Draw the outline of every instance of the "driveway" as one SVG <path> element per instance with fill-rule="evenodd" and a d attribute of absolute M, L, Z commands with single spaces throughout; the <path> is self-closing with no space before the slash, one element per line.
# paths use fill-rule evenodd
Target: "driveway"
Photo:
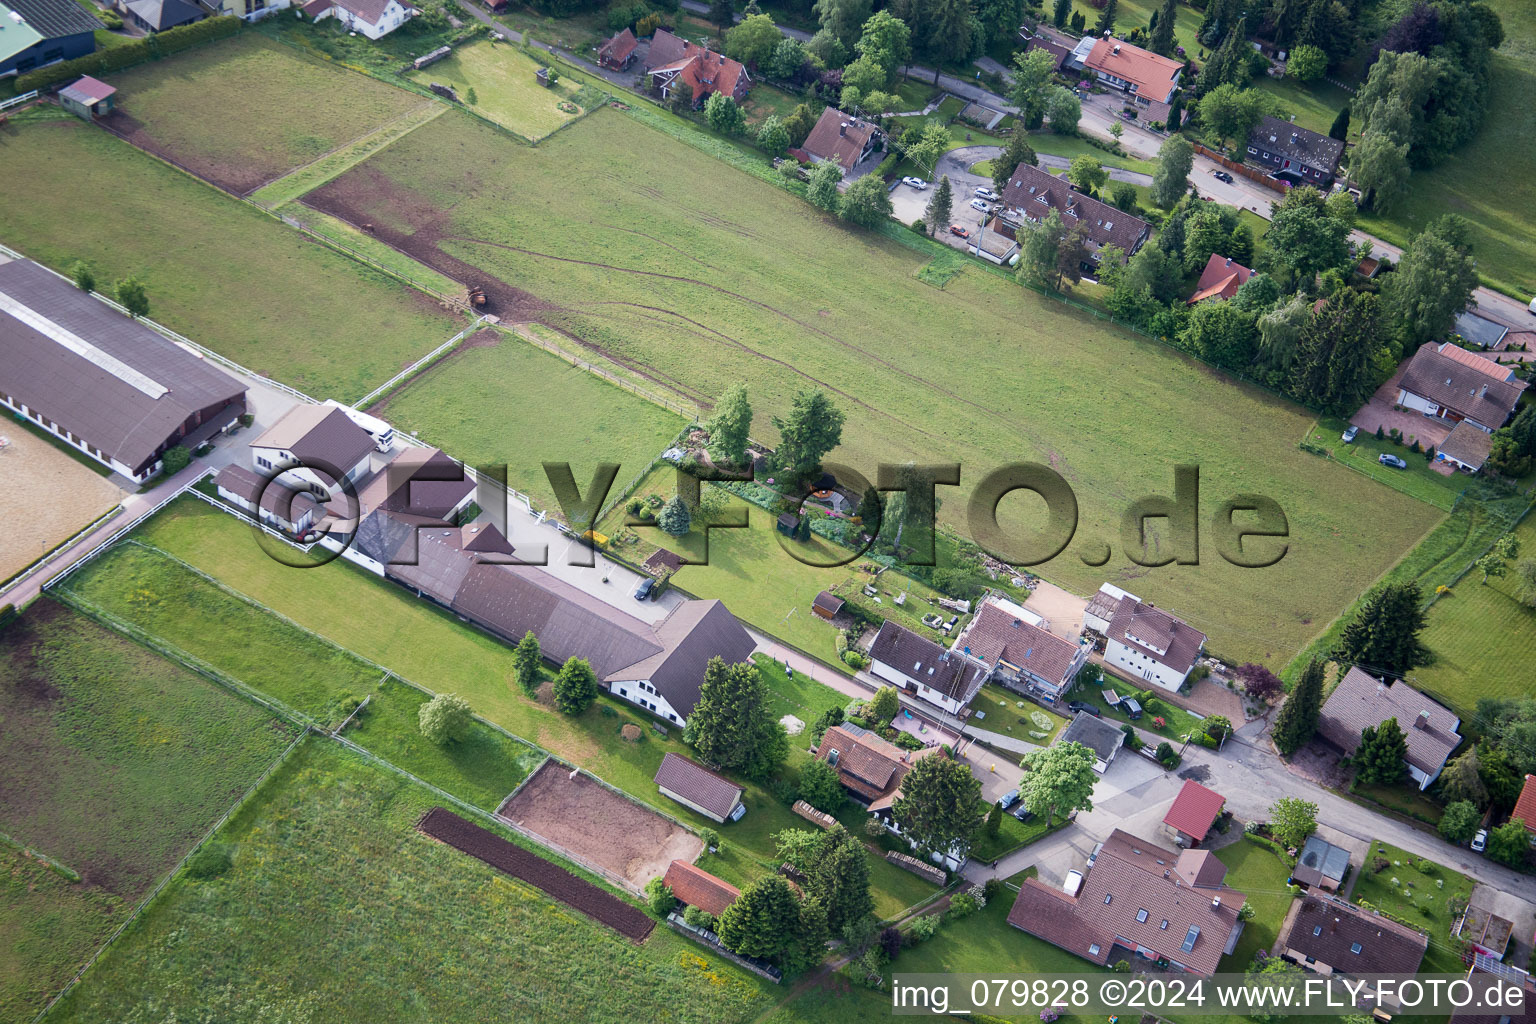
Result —
<path fill-rule="evenodd" d="M 1362 432 L 1373 434 L 1379 427 L 1389 434 L 1394 428 L 1400 431 L 1408 445 L 1416 438 L 1422 446 L 1439 446 L 1450 433 L 1454 425 L 1409 409 L 1394 409 L 1398 393 L 1398 383 L 1406 368 L 1406 362 L 1372 396 L 1350 419 L 1351 424 L 1359 427 Z"/>

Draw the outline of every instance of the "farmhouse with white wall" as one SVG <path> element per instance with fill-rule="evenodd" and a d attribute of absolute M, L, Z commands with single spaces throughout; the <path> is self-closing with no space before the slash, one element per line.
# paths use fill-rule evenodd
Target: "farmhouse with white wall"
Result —
<path fill-rule="evenodd" d="M 870 670 L 873 675 L 911 695 L 916 696 L 952 714 L 957 714 L 970 703 L 984 682 L 985 672 L 979 665 L 948 650 L 941 645 L 887 619 L 878 632 L 869 652 L 872 662 Z"/>

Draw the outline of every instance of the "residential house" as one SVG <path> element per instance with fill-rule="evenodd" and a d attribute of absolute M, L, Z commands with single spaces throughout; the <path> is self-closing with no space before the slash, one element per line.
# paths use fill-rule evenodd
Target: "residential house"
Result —
<path fill-rule="evenodd" d="M 901 797 L 901 783 L 913 764 L 924 757 L 940 755 L 942 748 L 934 746 L 915 751 L 903 750 L 870 731 L 848 722 L 826 729 L 815 756 L 836 769 L 842 786 L 894 835 L 903 836 L 903 830 L 895 816 L 894 807 Z M 956 871 L 964 865 L 965 858 L 956 851 L 936 851 L 929 855 L 934 862 Z M 909 846 L 915 850 L 916 842 L 908 839 Z"/>
<path fill-rule="evenodd" d="M 270 526 L 299 537 L 314 528 L 325 517 L 325 506 L 308 490 L 291 487 L 280 481 L 258 475 L 246 467 L 232 463 L 222 468 L 213 481 L 220 497 Z"/>
<path fill-rule="evenodd" d="M 1205 787 L 1192 779 L 1188 779 L 1184 784 L 1162 821 L 1174 835 L 1176 844 L 1182 847 L 1196 848 L 1205 838 L 1222 812 L 1225 800 L 1222 795 Z"/>
<path fill-rule="evenodd" d="M 1502 959 L 1507 952 L 1514 929 L 1513 922 L 1494 913 L 1490 906 L 1478 904 L 1478 890 L 1474 889 L 1471 902 L 1457 920 L 1452 932 L 1453 936 L 1465 941 L 1476 951 L 1495 959 Z"/>
<path fill-rule="evenodd" d="M 152 33 L 193 23 L 202 19 L 205 15 L 204 10 L 188 0 L 128 0 L 123 6 L 129 20 L 140 29 Z"/>
<path fill-rule="evenodd" d="M 638 41 L 630 28 L 626 27 L 608 40 L 598 49 L 598 61 L 601 66 L 614 70 L 624 70 L 633 59 Z"/>
<path fill-rule="evenodd" d="M 1506 325 L 1469 311 L 1461 311 L 1455 318 L 1453 332 L 1469 343 L 1490 350 L 1498 346 L 1511 329 Z"/>
<path fill-rule="evenodd" d="M 1399 381 L 1397 404 L 1451 422 L 1468 421 L 1480 430 L 1490 432 L 1505 425 L 1529 384 L 1516 378 L 1513 369 L 1448 343 L 1421 346 L 1410 359 Z"/>
<path fill-rule="evenodd" d="M 824 111 L 800 148 L 811 163 L 835 162 L 846 177 L 857 166 L 885 147 L 886 134 L 875 124 L 829 106 Z"/>
<path fill-rule="evenodd" d="M 1401 681 L 1389 684 L 1370 675 L 1357 667 L 1352 666 L 1325 701 L 1319 713 L 1318 735 L 1348 756 L 1360 745 L 1363 728 L 1377 726 L 1393 717 L 1406 735 L 1408 772 L 1421 790 L 1426 789 L 1440 774 L 1451 753 L 1461 741 L 1458 716 Z"/>
<path fill-rule="evenodd" d="M 1254 271 L 1214 252 L 1209 258 L 1194 291 L 1188 301 L 1189 306 L 1212 299 L 1229 300 L 1236 296 L 1239 289 L 1252 275 Z"/>
<path fill-rule="evenodd" d="M 1324 188 L 1333 182 L 1345 146 L 1344 142 L 1309 130 L 1277 117 L 1266 114 L 1250 132 L 1247 142 L 1247 153 L 1251 161 L 1267 167 L 1272 176 L 1297 184 L 1306 184 Z"/>
<path fill-rule="evenodd" d="M 1166 963 L 1169 968 L 1202 975 L 1214 974 L 1222 956 L 1234 949 L 1244 927 L 1238 916 L 1247 896 L 1225 885 L 1225 866 L 1209 851 L 1173 852 L 1117 829 L 1105 841 L 1075 898 L 1034 878 L 1026 879 L 1007 917 L 1011 925 L 1098 965 L 1133 956 Z"/>
<path fill-rule="evenodd" d="M 680 859 L 673 859 L 662 878 L 663 883 L 681 904 L 694 907 L 717 918 L 731 905 L 740 894 L 739 889 L 714 875 Z"/>
<path fill-rule="evenodd" d="M 106 26 L 76 0 L 0 0 L 0 77 L 27 72 L 46 65 L 91 54 L 96 50 L 95 31 Z"/>
<path fill-rule="evenodd" d="M 398 28 L 417 13 L 415 9 L 401 4 L 398 0 L 310 0 L 302 6 L 303 12 L 317 22 L 326 18 L 335 18 L 346 30 L 359 32 L 371 40 L 377 40 Z"/>
<path fill-rule="evenodd" d="M 1331 844 L 1315 834 L 1308 838 L 1300 851 L 1289 881 L 1307 888 L 1327 893 L 1335 892 L 1341 888 L 1348 873 L 1350 859 L 1349 850 Z"/>
<path fill-rule="evenodd" d="M 1096 74 L 1099 81 L 1127 93 L 1136 105 L 1148 108 L 1150 119 L 1165 120 L 1174 94 L 1179 87 L 1184 66 L 1182 62 L 1160 55 L 1107 35 L 1094 41 L 1083 63 L 1086 69 Z"/>
<path fill-rule="evenodd" d="M 1532 845 L 1536 847 L 1536 775 L 1527 774 L 1520 794 L 1511 815 L 1511 820 L 1522 820 L 1530 836 Z"/>
<path fill-rule="evenodd" d="M 1092 596 L 1085 607 L 1083 623 L 1085 629 L 1104 635 L 1109 627 L 1109 623 L 1118 609 L 1122 599 L 1129 598 L 1134 601 L 1139 601 L 1138 597 L 1106 581 Z"/>
<path fill-rule="evenodd" d="M 1028 40 L 1027 50 L 1042 50 L 1050 55 L 1054 64 L 1053 70 L 1068 72 L 1082 69 L 1081 60 L 1073 67 L 1071 63 L 1075 49 L 1080 40 L 1060 32 L 1047 24 L 1042 24 Z"/>
<path fill-rule="evenodd" d="M 1124 744 L 1125 736 L 1120 727 L 1112 722 L 1084 712 L 1078 712 L 1059 738 L 1058 743 L 1079 743 L 1093 751 L 1095 758 L 1094 770 L 1101 775 L 1105 773 Z"/>
<path fill-rule="evenodd" d="M 1427 935 L 1372 911 L 1353 905 L 1337 897 L 1308 893 L 1292 903 L 1275 942 L 1274 951 L 1308 970 L 1323 975 L 1339 974 L 1357 977 L 1378 974 L 1412 974 L 1418 971 L 1430 942 Z"/>
<path fill-rule="evenodd" d="M 668 752 L 664 756 L 654 780 L 663 795 L 711 819 L 721 823 L 739 818 L 745 810 L 742 800 L 744 789 L 680 754 Z"/>
<path fill-rule="evenodd" d="M 1461 420 L 1452 430 L 1436 449 L 1436 460 L 1453 465 L 1458 469 L 1471 474 L 1478 473 L 1491 453 L 1492 435 L 1466 420 Z"/>
<path fill-rule="evenodd" d="M 968 705 L 982 686 L 986 673 L 977 663 L 953 653 L 938 643 L 888 619 L 883 623 L 870 648 L 871 672 L 874 676 L 932 704 L 951 714 L 958 714 Z"/>
<path fill-rule="evenodd" d="M 679 83 L 686 83 L 691 90 L 693 108 L 699 108 L 711 93 L 721 92 L 740 103 L 748 96 L 752 79 L 742 64 L 695 43 L 683 39 L 664 29 L 657 29 L 653 36 L 647 59 L 646 72 L 653 88 L 668 100 Z"/>
<path fill-rule="evenodd" d="M 246 411 L 246 388 L 237 379 L 134 318 L 124 314 L 59 275 L 29 260 L 0 258 L 0 405 L 123 476 L 141 484 L 161 470 L 164 451 L 179 445 L 192 448 L 235 424 Z"/>
<path fill-rule="evenodd" d="M 1080 233 L 1090 254 L 1084 270 L 1092 270 L 1099 258 L 1098 251 L 1107 245 L 1118 246 L 1128 257 L 1136 252 L 1150 235 L 1150 226 L 1147 222 L 1073 189 L 1068 181 L 1025 163 L 1020 163 L 1002 192 L 1002 220 L 1017 229 L 1027 222 L 1039 222 L 1052 208 L 1058 212 L 1067 231 Z"/>
<path fill-rule="evenodd" d="M 1089 646 L 1082 642 L 1074 643 L 1056 636 L 1040 625 L 1044 620 L 1015 603 L 995 596 L 983 601 L 973 619 L 959 634 L 950 649 L 984 668 L 987 676 L 1012 689 L 1034 693 L 1055 701 L 1071 685 L 1087 658 Z"/>
<path fill-rule="evenodd" d="M 249 444 L 253 468 L 259 476 L 280 478 L 292 488 L 308 490 L 322 498 L 338 495 L 354 487 L 372 468 L 372 457 L 376 449 L 375 438 L 337 406 L 301 404 L 296 406 Z"/>
<path fill-rule="evenodd" d="M 1517 1007 L 1489 1008 L 1468 1007 L 1452 1010 L 1449 1024 L 1524 1024 L 1530 1017 L 1528 1008 L 1532 997 L 1536 992 L 1536 984 L 1527 970 L 1501 961 L 1474 950 L 1466 977 L 1474 992 L 1480 994 L 1496 983 L 1507 992 L 1511 987 L 1525 991 L 1525 1004 Z"/>
<path fill-rule="evenodd" d="M 60 90 L 57 95 L 60 106 L 88 122 L 99 116 L 105 116 L 114 110 L 116 89 L 90 76 L 83 76 L 72 84 Z"/>
<path fill-rule="evenodd" d="M 1137 596 L 1106 582 L 1084 608 L 1084 627 L 1106 637 L 1105 663 L 1132 678 L 1150 682 L 1165 690 L 1176 691 L 1184 684 L 1200 657 L 1207 636 L 1174 616 L 1143 601 Z"/>

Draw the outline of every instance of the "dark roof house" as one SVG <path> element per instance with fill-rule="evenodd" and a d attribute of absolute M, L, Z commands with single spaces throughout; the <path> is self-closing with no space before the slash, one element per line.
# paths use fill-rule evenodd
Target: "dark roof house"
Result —
<path fill-rule="evenodd" d="M 664 98 L 669 98 L 677 83 L 686 82 L 692 90 L 692 105 L 697 109 L 713 92 L 721 92 L 739 102 L 745 98 L 751 87 L 751 76 L 741 63 L 697 44 L 683 39 L 664 29 L 656 29 L 648 55 L 646 73 Z"/>
<path fill-rule="evenodd" d="M 1452 463 L 1458 468 L 1470 473 L 1479 472 L 1491 453 L 1493 435 L 1464 420 L 1458 423 L 1440 444 L 1436 452 L 1437 461 Z"/>
<path fill-rule="evenodd" d="M 979 665 L 948 650 L 936 642 L 890 620 L 885 620 L 869 649 L 873 675 L 925 697 L 940 696 L 963 706 L 972 700 L 985 680 L 985 673 Z"/>
<path fill-rule="evenodd" d="M 846 722 L 826 730 L 815 756 L 836 768 L 843 786 L 868 802 L 895 792 L 910 766 L 911 755 L 875 734 L 858 726 Z"/>
<path fill-rule="evenodd" d="M 0 76 L 25 73 L 41 66 L 88 55 L 96 49 L 94 30 L 105 28 L 103 23 L 75 0 L 0 0 Z"/>
<path fill-rule="evenodd" d="M 187 0 L 128 0 L 125 6 L 132 22 L 144 31 L 157 32 L 202 20 L 205 12 Z"/>
<path fill-rule="evenodd" d="M 800 148 L 815 162 L 833 162 L 839 165 L 845 176 L 884 144 L 885 135 L 878 125 L 829 106 L 824 109 L 816 124 Z"/>
<path fill-rule="evenodd" d="M 1084 712 L 1078 712 L 1057 741 L 1061 744 L 1076 742 L 1094 751 L 1098 761 L 1094 768 L 1101 773 L 1106 770 L 1124 744 L 1125 736 L 1119 727 L 1113 723 Z"/>
<path fill-rule="evenodd" d="M 1269 168 L 1272 175 L 1295 183 L 1325 185 L 1331 183 L 1337 171 L 1339 161 L 1345 147 L 1342 141 L 1309 130 L 1271 115 L 1265 115 L 1250 133 L 1247 142 L 1247 156 Z"/>
<path fill-rule="evenodd" d="M 1348 850 L 1331 844 L 1314 834 L 1308 838 L 1300 851 L 1296 864 L 1292 871 L 1291 880 L 1297 884 L 1327 892 L 1334 892 L 1342 885 L 1349 866 L 1350 858 Z"/>
<path fill-rule="evenodd" d="M 158 469 L 161 453 L 178 444 L 195 445 L 234 423 L 245 410 L 245 386 L 218 367 L 30 260 L 0 260 L 0 402 L 122 474 L 141 482 Z"/>
<path fill-rule="evenodd" d="M 1439 775 L 1451 753 L 1461 741 L 1458 716 L 1401 681 L 1389 683 L 1377 679 L 1357 667 L 1351 667 L 1323 704 L 1319 714 L 1318 731 L 1321 737 L 1349 755 L 1360 745 L 1363 728 L 1377 726 L 1394 717 L 1406 736 L 1408 768 L 1423 790 Z"/>
<path fill-rule="evenodd" d="M 372 454 L 376 447 L 373 437 L 338 408 L 333 406 L 301 404 L 293 407 L 279 420 L 250 443 L 251 448 L 287 453 L 304 466 L 319 469 L 339 478 Z"/>
<path fill-rule="evenodd" d="M 1485 357 L 1467 351 L 1449 343 L 1438 345 L 1427 344 L 1420 347 L 1409 361 L 1399 381 L 1399 404 L 1451 421 L 1470 420 L 1475 426 L 1488 431 L 1500 428 L 1511 415 L 1529 384 L 1515 377 L 1513 370 Z"/>
<path fill-rule="evenodd" d="M 1065 180 L 1027 163 L 1019 163 L 1002 193 L 1003 219 L 1016 225 L 1024 220 L 1039 221 L 1052 209 L 1057 210 L 1067 231 L 1080 231 L 1094 261 L 1098 259 L 1098 250 L 1107 245 L 1118 246 L 1128 257 L 1136 252 L 1150 234 L 1150 224 L 1112 206 L 1078 192 Z"/>
<path fill-rule="evenodd" d="M 667 752 L 654 779 L 663 794 L 719 822 L 723 822 L 733 814 L 741 802 L 744 789 L 680 754 Z"/>
<path fill-rule="evenodd" d="M 1108 645 L 1105 652 L 1116 665 L 1124 664 L 1123 655 L 1134 655 L 1170 670 L 1172 676 L 1182 680 L 1192 670 L 1200 655 L 1207 638 L 1205 634 L 1163 610 L 1127 595 L 1121 599 L 1105 633 L 1110 645 L 1117 647 L 1111 657 Z"/>
<path fill-rule="evenodd" d="M 987 600 L 982 603 L 975 617 L 958 635 L 950 650 L 973 660 L 1004 681 L 1043 690 L 1052 697 L 1059 695 L 1072 681 L 1087 655 L 1084 647 L 1056 636 L 1028 619 L 1029 613 L 1007 601 Z"/>
<path fill-rule="evenodd" d="M 1292 902 L 1275 944 L 1276 951 L 1306 968 L 1322 973 L 1340 973 L 1356 976 L 1375 974 L 1412 974 L 1418 971 L 1428 947 L 1428 936 L 1388 918 L 1333 897 L 1308 894 Z"/>
<path fill-rule="evenodd" d="M 638 42 L 630 28 L 626 28 L 606 41 L 598 50 L 599 63 L 608 68 L 615 70 L 623 70 L 633 58 Z"/>

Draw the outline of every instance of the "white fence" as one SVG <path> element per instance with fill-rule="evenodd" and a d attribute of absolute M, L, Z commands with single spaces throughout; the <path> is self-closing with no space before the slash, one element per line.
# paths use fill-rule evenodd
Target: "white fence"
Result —
<path fill-rule="evenodd" d="M 13 107 L 19 106 L 35 99 L 39 96 L 39 90 L 33 90 L 27 93 L 22 94 L 0 103 L 0 113 Z"/>

